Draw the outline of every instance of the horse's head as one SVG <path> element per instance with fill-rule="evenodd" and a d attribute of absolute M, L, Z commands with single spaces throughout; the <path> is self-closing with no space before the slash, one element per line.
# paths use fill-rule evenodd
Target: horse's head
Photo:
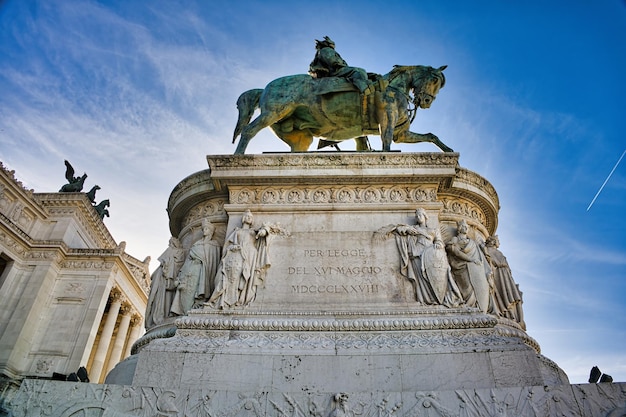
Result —
<path fill-rule="evenodd" d="M 439 91 L 445 85 L 445 78 L 443 71 L 447 66 L 436 68 L 428 66 L 405 66 L 395 65 L 392 71 L 386 76 L 390 82 L 390 86 L 403 90 L 407 94 L 411 89 L 414 97 L 413 102 L 416 107 L 425 108 L 429 108 Z"/>
<path fill-rule="evenodd" d="M 415 99 L 414 100 L 416 106 L 425 109 L 430 107 L 439 91 L 445 84 L 445 77 L 442 71 L 447 68 L 447 64 L 438 68 L 428 67 L 421 67 L 422 69 L 421 73 L 414 77 L 412 85 Z"/>

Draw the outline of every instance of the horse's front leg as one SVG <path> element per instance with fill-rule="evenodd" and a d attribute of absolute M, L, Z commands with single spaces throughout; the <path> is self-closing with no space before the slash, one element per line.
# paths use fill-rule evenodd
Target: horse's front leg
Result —
<path fill-rule="evenodd" d="M 397 111 L 395 111 L 389 103 L 385 103 L 384 108 L 377 108 L 377 117 L 379 125 L 379 129 L 382 142 L 383 146 L 383 151 L 388 152 L 390 151 L 390 146 L 394 138 L 394 129 L 398 119 Z"/>
<path fill-rule="evenodd" d="M 398 135 L 394 138 L 394 142 L 399 143 L 416 143 L 427 142 L 432 143 L 444 152 L 454 152 L 453 149 L 444 144 L 437 136 L 431 133 L 421 134 L 408 131 Z"/>

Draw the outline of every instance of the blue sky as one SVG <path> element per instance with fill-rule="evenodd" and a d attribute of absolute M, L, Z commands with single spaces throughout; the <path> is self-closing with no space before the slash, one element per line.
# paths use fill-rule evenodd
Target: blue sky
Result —
<path fill-rule="evenodd" d="M 620 381 L 626 381 L 626 246 L 624 218 L 626 211 L 626 161 L 621 162 L 589 211 L 587 207 L 626 148 L 626 4 L 622 1 L 376 1 L 347 2 L 335 1 L 45 1 L 0 1 L 0 159 L 27 187 L 39 192 L 56 192 L 64 182 L 64 159 L 69 159 L 79 173 L 88 172 L 86 188 L 99 184 L 97 200 L 111 199 L 110 217 L 104 220 L 116 241 L 127 241 L 127 252 L 140 259 L 150 254 L 154 260 L 165 249 L 169 236 L 166 203 L 172 188 L 184 177 L 207 167 L 205 155 L 234 153 L 231 139 L 237 116 L 236 99 L 244 90 L 260 88 L 279 76 L 306 72 L 314 53 L 314 40 L 329 35 L 348 64 L 386 74 L 394 64 L 448 66 L 446 84 L 429 110 L 419 110 L 411 130 L 434 133 L 460 154 L 460 164 L 487 178 L 495 187 L 502 202 L 497 233 L 523 295 L 528 333 L 540 343 L 543 354 L 557 362 L 574 382 L 585 382 L 593 364 Z M 251 141 L 247 153 L 289 149 L 266 129 Z M 437 151 L 431 144 L 393 146 L 405 152 Z M 372 137 L 371 144 L 380 149 L 380 138 Z"/>

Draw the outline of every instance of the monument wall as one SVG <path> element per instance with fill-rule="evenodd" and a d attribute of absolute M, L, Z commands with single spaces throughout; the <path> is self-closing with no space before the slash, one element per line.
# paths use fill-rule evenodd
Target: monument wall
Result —
<path fill-rule="evenodd" d="M 124 243 L 117 245 L 84 193 L 38 193 L 25 189 L 12 172 L 0 165 L 0 296 L 0 370 L 4 388 L 13 386 L 25 378 L 52 378 L 54 373 L 68 375 L 85 365 L 93 382 L 103 381 L 106 374 L 120 360 L 130 355 L 130 346 L 144 333 L 143 318 L 150 283 L 147 262 L 140 261 L 124 252 Z"/>
<path fill-rule="evenodd" d="M 341 153 L 208 156 L 209 168 L 184 179 L 173 191 L 169 201 L 170 230 L 187 251 L 201 241 L 205 222 L 213 223 L 213 238 L 223 249 L 221 264 L 228 264 L 225 254 L 233 235 L 251 216 L 253 230 L 267 230 L 264 249 L 268 259 L 254 290 L 226 289 L 220 297 L 206 295 L 183 315 L 171 315 L 152 328 L 136 345 L 137 356 L 123 378 L 120 373 L 108 381 L 145 386 L 190 387 L 199 382 L 208 388 L 255 391 L 320 390 L 376 391 L 384 379 L 386 389 L 393 391 L 554 384 L 567 383 L 567 377 L 554 363 L 540 355 L 539 345 L 524 330 L 523 320 L 515 321 L 459 299 L 439 302 L 416 295 L 418 281 L 407 276 L 397 230 L 415 225 L 416 208 L 422 209 L 426 220 L 425 228 L 440 236 L 441 244 L 453 240 L 459 220 L 470 226 L 472 239 L 483 243 L 497 228 L 498 197 L 492 186 L 482 177 L 458 166 L 458 153 Z M 210 293 L 220 293 L 220 278 L 215 277 Z M 247 301 L 236 300 L 244 291 L 254 291 Z M 454 285 L 450 274 L 443 285 Z"/>

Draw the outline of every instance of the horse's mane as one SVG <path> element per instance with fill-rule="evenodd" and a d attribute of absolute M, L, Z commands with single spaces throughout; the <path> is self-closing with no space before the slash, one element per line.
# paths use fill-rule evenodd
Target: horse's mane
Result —
<path fill-rule="evenodd" d="M 440 88 L 444 86 L 446 80 L 443 71 L 438 71 L 434 68 L 429 66 L 417 65 L 410 66 L 406 65 L 394 65 L 392 70 L 388 73 L 388 80 L 391 81 L 402 73 L 413 70 L 418 70 L 422 75 L 426 74 L 430 75 L 434 75 L 441 79 L 441 83 Z"/>

